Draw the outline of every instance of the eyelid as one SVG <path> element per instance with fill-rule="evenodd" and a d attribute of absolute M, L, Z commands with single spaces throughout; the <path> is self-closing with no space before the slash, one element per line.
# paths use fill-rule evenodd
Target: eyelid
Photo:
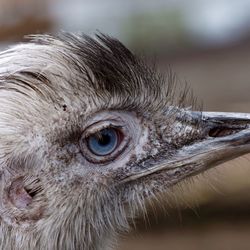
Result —
<path fill-rule="evenodd" d="M 87 138 L 92 135 L 99 132 L 100 131 L 107 128 L 112 128 L 123 129 L 123 127 L 122 125 L 114 124 L 118 122 L 115 120 L 113 120 L 113 122 L 109 120 L 110 121 L 100 121 L 92 124 L 85 129 L 83 133 L 85 138 Z"/>

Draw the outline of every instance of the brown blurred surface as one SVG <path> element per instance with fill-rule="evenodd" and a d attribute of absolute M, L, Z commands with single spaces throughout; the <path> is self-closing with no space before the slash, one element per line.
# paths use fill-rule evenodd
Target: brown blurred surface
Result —
<path fill-rule="evenodd" d="M 42 33 L 50 31 L 54 25 L 51 16 L 49 12 L 49 0 L 37 1 L 27 0 L 17 1 L 19 0 L 0 0 L 0 41 L 5 42 L 7 41 L 10 42 L 23 40 L 25 34 L 26 35 L 37 33 Z"/>
<path fill-rule="evenodd" d="M 250 86 L 250 73 L 249 69 L 250 61 L 250 39 L 248 39 L 239 43 L 226 47 L 212 49 L 192 51 L 193 52 L 183 54 L 181 53 L 169 59 L 165 58 L 160 64 L 161 69 L 163 72 L 166 65 L 170 65 L 178 75 L 180 80 L 186 80 L 193 90 L 196 97 L 203 102 L 205 110 L 240 112 L 249 112 L 250 102 L 249 94 Z"/>
<path fill-rule="evenodd" d="M 191 250 L 249 250 L 250 246 L 249 242 L 250 238 L 250 228 L 248 223 L 240 223 L 236 224 L 224 223 L 217 222 L 219 223 L 210 224 L 200 227 L 192 227 L 184 229 L 174 229 L 162 231 L 163 232 L 146 233 L 138 235 L 136 238 L 132 236 L 132 239 L 124 241 L 124 247 L 118 249 L 125 250 L 182 250 L 186 249 Z"/>
<path fill-rule="evenodd" d="M 18 23 L 16 25 L 6 26 L 0 27 L 0 40 L 4 41 L 5 40 L 14 41 L 18 41 L 23 40 L 25 34 L 26 35 L 37 33 L 42 33 L 46 32 L 51 29 L 53 23 L 49 20 L 44 19 L 42 20 L 37 19 L 33 17 L 26 17 L 26 18 L 22 20 Z"/>

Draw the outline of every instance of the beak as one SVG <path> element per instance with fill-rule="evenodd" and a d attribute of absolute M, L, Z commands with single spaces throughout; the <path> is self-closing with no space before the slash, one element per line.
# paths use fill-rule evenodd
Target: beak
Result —
<path fill-rule="evenodd" d="M 199 139 L 193 138 L 192 142 L 188 145 L 185 145 L 176 151 L 172 157 L 167 159 L 163 157 L 157 157 L 157 156 L 145 163 L 147 167 L 133 173 L 122 180 L 123 183 L 139 179 L 143 177 L 152 177 L 159 174 L 163 176 L 167 176 L 167 182 L 172 185 L 189 176 L 193 176 L 219 164 L 237 157 L 250 152 L 250 114 L 236 113 L 210 112 L 203 112 L 185 111 L 184 115 L 182 114 L 179 119 L 185 119 L 186 121 L 197 122 L 199 123 L 199 129 L 202 135 Z"/>

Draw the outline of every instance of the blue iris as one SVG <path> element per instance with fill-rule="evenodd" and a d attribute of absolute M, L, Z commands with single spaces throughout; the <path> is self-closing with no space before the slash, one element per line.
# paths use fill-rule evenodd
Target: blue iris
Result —
<path fill-rule="evenodd" d="M 100 131 L 96 134 L 92 135 L 88 138 L 88 146 L 89 148 L 92 152 L 93 153 L 100 156 L 105 156 L 113 152 L 114 150 L 117 146 L 118 140 L 118 136 L 116 130 L 113 128 L 107 128 Z"/>

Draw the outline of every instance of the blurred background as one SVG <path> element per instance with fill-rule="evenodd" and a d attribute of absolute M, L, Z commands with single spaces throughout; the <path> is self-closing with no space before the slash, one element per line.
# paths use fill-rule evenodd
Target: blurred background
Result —
<path fill-rule="evenodd" d="M 191 86 L 196 97 L 203 102 L 204 110 L 217 111 L 227 111 L 250 112 L 250 0 L 159 0 L 155 1 L 135 0 L 120 1 L 116 0 L 68 0 L 0 0 L 0 50 L 12 44 L 23 40 L 23 36 L 32 33 L 55 33 L 60 30 L 73 31 L 82 31 L 90 35 L 100 31 L 116 37 L 123 41 L 132 51 L 144 55 L 148 61 L 155 60 L 163 73 L 169 66 L 176 72 L 180 81 L 188 82 Z M 128 235 L 123 235 L 117 244 L 117 250 L 163 250 L 167 249 L 174 250 L 250 250 L 250 156 L 244 156 L 175 187 L 162 199 L 159 206 L 150 207 L 147 220 L 138 219 L 136 229 Z"/>

